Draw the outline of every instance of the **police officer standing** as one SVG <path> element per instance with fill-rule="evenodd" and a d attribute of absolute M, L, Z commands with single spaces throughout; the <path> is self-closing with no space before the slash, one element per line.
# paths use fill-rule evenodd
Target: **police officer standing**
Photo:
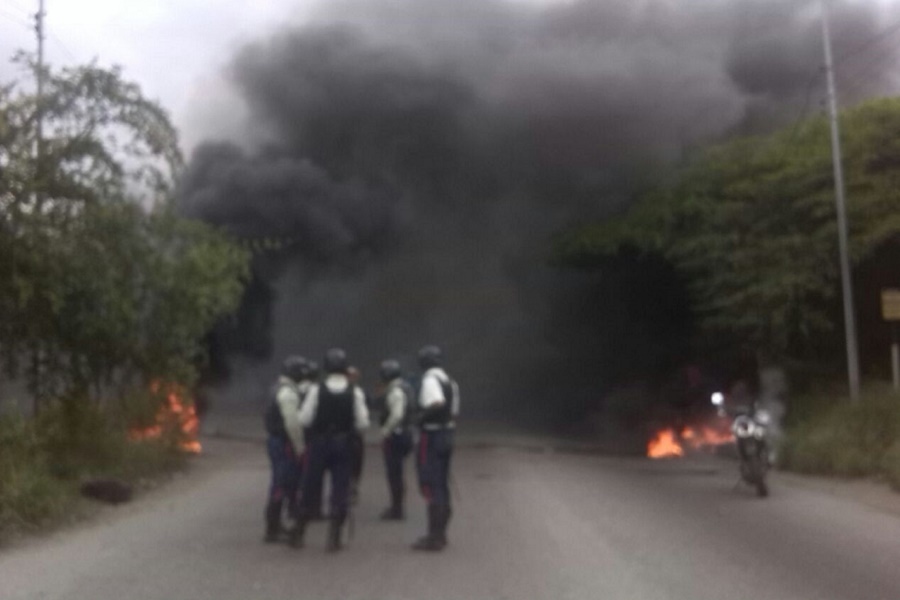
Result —
<path fill-rule="evenodd" d="M 381 382 L 385 385 L 383 402 L 377 403 L 383 407 L 381 422 L 381 429 L 383 454 L 390 497 L 390 505 L 381 515 L 381 520 L 402 520 L 405 516 L 403 506 L 405 491 L 403 467 L 404 461 L 412 449 L 412 435 L 409 425 L 409 404 L 412 398 L 412 391 L 402 378 L 401 366 L 397 360 L 385 360 L 380 367 Z"/>
<path fill-rule="evenodd" d="M 300 424 L 308 428 L 307 461 L 303 482 L 303 490 L 297 526 L 291 531 L 290 544 L 295 547 L 302 546 L 306 526 L 314 510 L 312 492 L 316 482 L 321 480 L 325 471 L 331 475 L 330 518 L 327 549 L 332 552 L 341 549 L 341 533 L 348 514 L 351 465 L 351 452 L 350 439 L 355 432 L 367 428 L 369 424 L 369 416 L 362 390 L 350 382 L 347 375 L 348 365 L 346 353 L 341 349 L 336 348 L 327 351 L 324 362 L 325 380 L 310 387 L 299 415 Z"/>
<path fill-rule="evenodd" d="M 301 356 L 290 356 L 284 360 L 281 374 L 273 390 L 271 399 L 265 413 L 265 426 L 267 433 L 267 450 L 271 465 L 272 473 L 271 481 L 265 513 L 265 542 L 269 543 L 276 542 L 282 529 L 281 516 L 286 502 L 290 516 L 297 518 L 297 494 L 302 471 L 299 457 L 303 447 L 303 429 L 298 417 L 302 397 L 297 385 L 308 377 L 308 362 Z"/>
<path fill-rule="evenodd" d="M 437 346 L 426 346 L 421 349 L 418 356 L 420 368 L 424 371 L 422 378 L 418 401 L 421 413 L 418 452 L 418 470 L 420 487 L 427 504 L 428 533 L 412 546 L 414 550 L 441 551 L 447 545 L 446 530 L 452 514 L 449 480 L 450 476 L 450 466 L 454 443 L 455 420 L 458 414 L 460 398 L 458 386 L 442 368 L 442 352 Z"/>

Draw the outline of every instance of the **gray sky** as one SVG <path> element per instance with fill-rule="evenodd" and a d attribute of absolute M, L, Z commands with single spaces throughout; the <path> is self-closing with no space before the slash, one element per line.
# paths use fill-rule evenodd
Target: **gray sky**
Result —
<path fill-rule="evenodd" d="M 193 145 L 200 130 L 189 121 L 197 120 L 198 107 L 191 109 L 200 93 L 218 74 L 237 46 L 280 25 L 303 20 L 312 0 L 129 0 L 45 0 L 47 37 L 46 56 L 54 64 L 84 63 L 96 57 L 102 66 L 117 64 L 124 68 L 126 77 L 139 83 L 147 95 L 160 101 L 170 112 L 181 130 L 186 146 Z M 35 49 L 32 15 L 36 12 L 37 0 L 0 0 L 0 80 L 7 80 L 16 73 L 7 60 L 18 49 Z"/>
<path fill-rule="evenodd" d="M 131 0 L 46 0 L 47 58 L 54 64 L 84 63 L 96 57 L 101 65 L 122 65 L 127 78 L 139 82 L 147 96 L 157 99 L 169 110 L 181 132 L 184 146 L 188 150 L 205 137 L 233 137 L 236 131 L 227 132 L 229 118 L 223 124 L 222 115 L 233 115 L 236 124 L 242 114 L 239 102 L 233 95 L 205 93 L 212 89 L 222 90 L 222 67 L 233 55 L 236 48 L 283 25 L 301 23 L 316 13 L 316 5 L 327 12 L 329 3 L 315 0 Z M 34 49 L 33 16 L 39 0 L 0 0 L 0 82 L 16 75 L 8 60 L 16 49 Z M 564 3 L 568 0 L 517 0 L 522 3 L 543 4 Z M 864 4 L 879 3 L 887 6 L 888 0 L 854 0 Z M 655 0 L 662 6 L 673 4 L 674 0 Z M 896 19 L 886 15 L 885 24 L 894 23 Z"/>
<path fill-rule="evenodd" d="M 181 132 L 183 144 L 189 149 L 212 131 L 212 116 L 239 110 L 234 98 L 215 98 L 217 104 L 209 111 L 202 91 L 219 84 L 222 67 L 233 55 L 237 47 L 283 25 L 301 23 L 307 20 L 316 0 L 50 0 L 45 0 L 47 37 L 46 58 L 55 65 L 87 62 L 96 57 L 102 66 L 119 65 L 124 68 L 126 77 L 140 84 L 146 95 L 159 101 L 169 110 Z M 6 81 L 17 74 L 8 60 L 17 49 L 33 50 L 36 44 L 33 26 L 38 0 L 0 0 L 0 81 Z M 559 0 L 518 0 L 530 4 L 552 3 Z"/>

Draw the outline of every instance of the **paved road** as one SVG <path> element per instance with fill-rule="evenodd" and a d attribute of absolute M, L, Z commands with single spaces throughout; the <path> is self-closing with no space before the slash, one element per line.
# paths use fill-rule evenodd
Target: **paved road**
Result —
<path fill-rule="evenodd" d="M 762 502 L 747 492 L 734 491 L 733 465 L 709 460 L 662 462 L 531 450 L 524 448 L 471 446 L 460 449 L 455 460 L 459 497 L 449 550 L 440 555 L 414 554 L 407 546 L 423 528 L 423 510 L 414 500 L 411 519 L 399 525 L 376 521 L 385 494 L 378 457 L 372 448 L 357 523 L 357 538 L 338 556 L 324 554 L 324 525 L 310 530 L 307 548 L 297 551 L 261 543 L 261 512 L 267 473 L 261 445 L 213 440 L 189 476 L 124 508 L 106 510 L 98 521 L 0 552 L 0 599 L 94 600 L 193 599 L 237 600 L 268 599 L 571 599 L 617 598 L 641 600 L 822 599 L 900 599 L 900 515 L 836 493 L 830 487 L 783 477 L 775 479 L 772 497 Z"/>

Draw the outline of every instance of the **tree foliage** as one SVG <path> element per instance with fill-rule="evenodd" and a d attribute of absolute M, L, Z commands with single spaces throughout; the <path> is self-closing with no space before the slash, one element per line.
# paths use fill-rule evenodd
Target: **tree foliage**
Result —
<path fill-rule="evenodd" d="M 839 289 L 837 233 L 829 129 L 825 118 L 817 118 L 769 136 L 737 139 L 707 150 L 669 182 L 640 199 L 628 213 L 615 219 L 582 228 L 559 240 L 558 259 L 564 263 L 588 266 L 610 258 L 626 248 L 664 255 L 688 280 L 693 306 L 706 330 L 748 342 L 767 355 L 783 357 L 815 342 L 817 337 L 836 328 L 834 307 Z M 845 111 L 841 116 L 852 262 L 858 265 L 900 232 L 900 99 L 879 99 Z"/>
<path fill-rule="evenodd" d="M 40 106 L 33 94 L 14 82 L 0 87 L 0 356 L 7 376 L 25 375 L 38 398 L 100 396 L 100 389 L 121 389 L 160 378 L 189 383 L 201 351 L 200 341 L 217 319 L 236 308 L 247 273 L 247 254 L 222 234 L 202 224 L 177 217 L 170 208 L 171 191 L 182 164 L 176 132 L 162 107 L 144 98 L 137 86 L 122 79 L 121 72 L 91 65 L 44 73 L 46 95 Z M 34 63 L 23 54 L 16 60 L 34 74 Z M 39 149 L 38 120 L 42 113 L 44 137 Z"/>

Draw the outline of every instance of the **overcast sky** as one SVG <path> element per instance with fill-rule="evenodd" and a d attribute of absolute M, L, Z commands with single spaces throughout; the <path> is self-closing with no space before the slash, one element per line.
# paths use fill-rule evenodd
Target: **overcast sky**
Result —
<path fill-rule="evenodd" d="M 199 92 L 219 73 L 235 47 L 283 23 L 302 22 L 312 0 L 128 0 L 45 0 L 47 37 L 46 54 L 49 61 L 55 64 L 86 62 L 96 57 L 103 66 L 117 64 L 124 67 L 126 78 L 139 82 L 147 95 L 160 101 L 171 112 L 188 145 L 195 143 L 191 136 L 198 130 L 187 122 L 194 110 L 189 110 Z M 33 49 L 36 43 L 33 28 L 33 16 L 38 0 L 0 0 L 0 80 L 7 80 L 15 73 L 7 59 L 18 49 Z"/>
<path fill-rule="evenodd" d="M 48 61 L 58 65 L 97 59 L 102 66 L 121 65 L 127 78 L 139 82 L 147 96 L 157 99 L 169 110 L 181 132 L 184 145 L 189 148 L 223 125 L 218 116 L 232 112 L 239 116 L 238 100 L 204 92 L 220 88 L 222 68 L 238 46 L 274 30 L 280 25 L 302 23 L 310 18 L 319 2 L 314 0 L 131 0 L 46 0 L 47 53 Z M 0 81 L 8 80 L 15 74 L 7 59 L 18 49 L 34 49 L 33 15 L 39 0 L 0 0 Z M 522 3 L 548 4 L 567 0 L 517 0 Z M 885 0 L 857 0 L 861 2 L 879 2 Z M 674 0 L 657 0 L 664 5 Z"/>

